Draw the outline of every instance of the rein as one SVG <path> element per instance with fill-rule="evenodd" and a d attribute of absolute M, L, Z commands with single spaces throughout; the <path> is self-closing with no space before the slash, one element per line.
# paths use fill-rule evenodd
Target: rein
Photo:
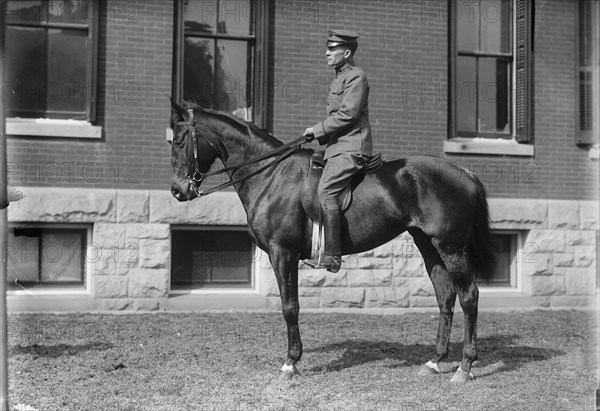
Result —
<path fill-rule="evenodd" d="M 254 176 L 279 163 L 287 158 L 305 142 L 305 137 L 301 136 L 294 140 L 284 144 L 271 151 L 261 155 L 239 163 L 213 171 L 204 173 L 200 172 L 200 165 L 198 157 L 198 139 L 195 127 L 196 123 L 193 118 L 193 110 L 188 108 L 189 117 L 189 121 L 185 122 L 177 122 L 176 125 L 181 126 L 186 126 L 192 128 L 191 134 L 193 146 L 194 160 L 194 169 L 188 176 L 189 182 L 189 186 L 199 198 L 244 181 Z M 281 154 L 268 164 L 254 171 L 249 174 L 204 191 L 199 191 L 199 187 L 202 181 L 207 177 L 216 175 L 239 169 L 277 155 Z M 213 143 L 204 137 L 202 137 L 216 153 L 218 156 L 219 152 Z"/>

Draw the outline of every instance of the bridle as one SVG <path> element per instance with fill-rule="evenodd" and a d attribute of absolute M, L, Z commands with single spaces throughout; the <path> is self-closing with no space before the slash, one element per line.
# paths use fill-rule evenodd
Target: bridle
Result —
<path fill-rule="evenodd" d="M 193 164 L 193 168 L 187 175 L 190 189 L 199 197 L 207 195 L 214 192 L 244 181 L 254 176 L 279 163 L 288 157 L 298 149 L 307 140 L 303 135 L 294 140 L 284 144 L 269 152 L 237 164 L 210 172 L 202 173 L 198 153 L 198 135 L 196 132 L 196 125 L 192 108 L 188 110 L 188 121 L 175 122 L 175 125 L 191 128 L 191 135 L 194 159 Z M 239 169 L 246 166 L 256 163 L 279 154 L 279 156 L 269 163 L 246 175 L 236 179 L 204 191 L 200 191 L 199 188 L 203 180 L 207 177 L 220 174 Z M 205 137 L 201 136 L 204 141 L 214 150 L 218 157 L 220 153 L 214 144 Z"/>

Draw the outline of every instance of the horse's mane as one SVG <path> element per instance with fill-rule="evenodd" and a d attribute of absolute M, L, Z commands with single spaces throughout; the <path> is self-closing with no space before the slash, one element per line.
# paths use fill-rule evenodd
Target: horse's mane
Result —
<path fill-rule="evenodd" d="M 243 134 L 256 136 L 263 141 L 276 147 L 283 145 L 281 141 L 276 138 L 266 130 L 259 127 L 253 123 L 242 119 L 227 112 L 211 109 L 204 108 L 192 102 L 184 102 L 184 108 L 188 109 L 199 110 L 209 113 L 211 115 L 216 117 L 236 129 Z"/>

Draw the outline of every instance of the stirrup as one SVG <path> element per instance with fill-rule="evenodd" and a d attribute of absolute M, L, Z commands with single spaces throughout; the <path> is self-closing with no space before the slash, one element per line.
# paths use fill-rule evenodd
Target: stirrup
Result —
<path fill-rule="evenodd" d="M 311 259 L 303 260 L 304 263 L 314 269 L 320 269 L 325 268 L 328 272 L 336 273 L 340 270 L 341 266 L 342 260 L 340 256 L 332 256 L 326 255 L 318 259 Z"/>

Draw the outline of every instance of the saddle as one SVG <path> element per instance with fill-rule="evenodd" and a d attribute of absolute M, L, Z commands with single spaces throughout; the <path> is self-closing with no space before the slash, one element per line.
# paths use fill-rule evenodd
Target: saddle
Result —
<path fill-rule="evenodd" d="M 357 174 L 367 174 L 375 171 L 383 165 L 384 161 L 381 156 L 381 153 L 377 153 L 369 160 Z M 311 168 L 314 170 L 322 170 L 324 167 L 326 162 L 324 159 L 324 151 L 315 151 L 311 157 Z"/>

